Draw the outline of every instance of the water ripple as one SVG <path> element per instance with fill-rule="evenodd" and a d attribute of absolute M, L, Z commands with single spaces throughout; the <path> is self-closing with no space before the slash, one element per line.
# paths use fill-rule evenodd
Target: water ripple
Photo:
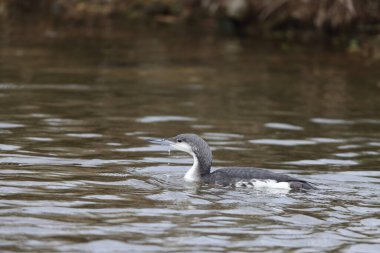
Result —
<path fill-rule="evenodd" d="M 53 138 L 47 137 L 27 137 L 25 138 L 32 141 L 43 142 L 49 142 L 54 140 Z"/>
<path fill-rule="evenodd" d="M 15 128 L 20 128 L 26 126 L 22 124 L 10 123 L 4 122 L 0 122 L 0 129 Z"/>
<path fill-rule="evenodd" d="M 318 159 L 316 160 L 304 160 L 296 161 L 284 162 L 284 164 L 299 165 L 303 166 L 314 165 L 324 165 L 343 166 L 351 166 L 358 165 L 359 163 L 359 162 L 352 160 L 348 160 L 330 159 Z"/>
<path fill-rule="evenodd" d="M 147 116 L 140 118 L 136 119 L 137 122 L 144 123 L 154 123 L 160 122 L 179 121 L 195 121 L 195 118 L 190 117 L 178 116 L 160 115 L 162 116 Z"/>
<path fill-rule="evenodd" d="M 0 151 L 11 151 L 15 150 L 20 149 L 20 146 L 12 145 L 4 144 L 0 144 Z"/>
<path fill-rule="evenodd" d="M 310 121 L 314 123 L 320 124 L 331 125 L 342 125 L 353 124 L 353 121 L 341 119 L 325 118 L 312 118 Z"/>
<path fill-rule="evenodd" d="M 6 164 L 11 163 L 27 165 L 77 165 L 85 167 L 94 167 L 109 164 L 121 164 L 126 165 L 131 163 L 131 160 L 123 160 L 115 159 L 111 160 L 95 159 L 91 159 L 85 160 L 87 159 L 69 158 L 62 158 L 42 156 L 30 156 L 26 155 L 8 154 L 0 154 L 0 164 Z"/>
<path fill-rule="evenodd" d="M 257 139 L 255 140 L 251 140 L 248 142 L 255 144 L 275 145 L 282 146 L 290 146 L 309 145 L 314 145 L 318 143 L 316 141 L 308 140 L 304 140 L 280 139 Z"/>
<path fill-rule="evenodd" d="M 66 136 L 81 138 L 99 138 L 103 136 L 101 134 L 91 133 L 69 133 L 65 135 L 68 135 Z"/>
<path fill-rule="evenodd" d="M 289 130 L 298 131 L 303 130 L 303 127 L 298 126 L 284 123 L 278 123 L 272 122 L 274 123 L 267 123 L 266 122 L 265 127 L 275 129 L 285 130 Z"/>

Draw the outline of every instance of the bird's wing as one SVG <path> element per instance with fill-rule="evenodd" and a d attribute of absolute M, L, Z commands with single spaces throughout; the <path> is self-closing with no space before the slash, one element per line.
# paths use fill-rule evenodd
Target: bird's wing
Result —
<path fill-rule="evenodd" d="M 291 188 L 296 189 L 313 189 L 315 188 L 306 181 L 296 179 L 296 178 L 286 175 L 269 171 L 264 169 L 250 168 L 242 168 L 239 167 L 235 168 L 225 168 L 216 170 L 204 177 L 203 182 L 224 185 L 229 185 L 234 184 L 240 181 L 261 180 L 273 180 L 277 182 L 288 182 Z"/>

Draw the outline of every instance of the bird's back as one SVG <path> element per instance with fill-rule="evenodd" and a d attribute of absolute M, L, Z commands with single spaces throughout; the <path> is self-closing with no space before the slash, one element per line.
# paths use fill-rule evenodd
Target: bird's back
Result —
<path fill-rule="evenodd" d="M 221 185 L 226 186 L 230 185 L 244 187 L 265 187 L 284 188 L 300 190 L 303 189 L 317 189 L 306 181 L 300 180 L 287 175 L 272 172 L 264 169 L 252 168 L 237 167 L 235 168 L 228 168 L 218 169 L 209 174 L 203 176 L 202 180 L 204 183 Z"/>

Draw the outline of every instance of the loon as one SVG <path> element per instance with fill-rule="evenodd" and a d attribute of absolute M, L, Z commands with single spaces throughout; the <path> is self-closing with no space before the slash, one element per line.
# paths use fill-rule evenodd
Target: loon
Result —
<path fill-rule="evenodd" d="M 318 189 L 309 182 L 302 180 L 283 174 L 275 173 L 264 169 L 241 167 L 233 167 L 217 169 L 211 172 L 212 158 L 212 153 L 210 148 L 206 141 L 196 134 L 188 133 L 184 133 L 168 139 L 147 139 L 151 143 L 169 146 L 177 150 L 185 152 L 189 154 L 193 157 L 193 165 L 186 173 L 184 177 L 185 181 L 226 186 L 261 188 L 278 188 L 292 190 L 305 190 Z"/>

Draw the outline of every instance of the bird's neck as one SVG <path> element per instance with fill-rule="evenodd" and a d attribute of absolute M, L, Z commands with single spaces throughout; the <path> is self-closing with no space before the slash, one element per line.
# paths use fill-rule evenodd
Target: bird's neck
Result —
<path fill-rule="evenodd" d="M 193 157 L 193 164 L 191 168 L 187 171 L 184 177 L 186 181 L 192 182 L 196 182 L 201 180 L 201 177 L 205 175 L 210 173 L 211 166 L 211 162 L 210 160 L 203 157 L 199 157 L 194 153 L 190 153 Z"/>

